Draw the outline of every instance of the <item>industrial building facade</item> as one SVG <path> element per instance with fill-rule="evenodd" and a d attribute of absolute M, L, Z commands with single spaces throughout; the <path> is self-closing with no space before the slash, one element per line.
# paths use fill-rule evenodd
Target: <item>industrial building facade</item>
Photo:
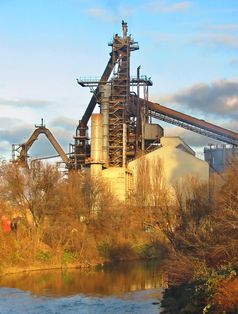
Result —
<path fill-rule="evenodd" d="M 163 165 L 166 182 L 171 186 L 177 181 L 180 181 L 188 175 L 197 177 L 202 181 L 208 181 L 209 177 L 209 164 L 214 166 L 216 157 L 221 151 L 205 151 L 205 161 L 196 158 L 193 150 L 178 137 L 165 137 L 163 128 L 154 122 L 152 118 L 166 122 L 232 145 L 233 149 L 238 146 L 238 133 L 232 131 L 166 107 L 154 102 L 149 101 L 149 88 L 152 84 L 151 78 L 140 74 L 141 66 L 137 68 L 136 76 L 131 75 L 130 63 L 131 53 L 139 49 L 139 45 L 128 33 L 127 23 L 122 20 L 122 36 L 115 34 L 109 45 L 111 49 L 109 60 L 100 79 L 90 78 L 78 78 L 77 83 L 83 87 L 89 87 L 93 94 L 82 118 L 76 128 L 74 143 L 70 145 L 70 153 L 65 153 L 51 133 L 43 124 L 39 125 L 26 143 L 14 147 L 14 152 L 18 153 L 17 160 L 27 163 L 28 151 L 40 133 L 44 133 L 51 142 L 61 157 L 68 171 L 90 171 L 91 176 L 103 178 L 117 198 L 123 201 L 127 199 L 128 194 L 132 193 L 137 175 L 138 162 L 143 158 L 154 164 L 158 159 Z M 88 124 L 91 118 L 91 134 L 89 139 Z M 100 113 L 95 114 L 94 109 L 98 103 Z"/>

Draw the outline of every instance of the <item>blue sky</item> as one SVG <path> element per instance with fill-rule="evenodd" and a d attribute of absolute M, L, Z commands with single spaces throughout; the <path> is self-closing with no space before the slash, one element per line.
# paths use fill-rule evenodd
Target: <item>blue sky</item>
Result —
<path fill-rule="evenodd" d="M 132 54 L 132 70 L 135 74 L 137 65 L 142 65 L 141 73 L 151 77 L 154 84 L 150 92 L 150 98 L 164 105 L 238 131 L 238 80 L 237 76 L 238 66 L 238 2 L 234 0 L 223 0 L 177 1 L 173 0 L 123 1 L 49 0 L 0 0 L 0 158 L 10 158 L 11 143 L 23 143 L 34 130 L 34 124 L 39 123 L 41 118 L 45 118 L 46 124 L 59 140 L 66 151 L 68 151 L 68 144 L 73 141 L 74 130 L 86 107 L 91 96 L 89 90 L 81 88 L 76 84 L 76 78 L 82 76 L 100 76 L 108 60 L 110 49 L 107 44 L 115 33 L 121 33 L 121 19 L 128 21 L 129 31 L 135 40 L 139 42 L 140 50 Z M 167 135 L 180 135 L 191 145 L 198 148 L 213 141 L 190 132 L 167 125 L 165 129 Z M 32 154 L 38 155 L 52 153 L 42 138 L 32 150 Z"/>

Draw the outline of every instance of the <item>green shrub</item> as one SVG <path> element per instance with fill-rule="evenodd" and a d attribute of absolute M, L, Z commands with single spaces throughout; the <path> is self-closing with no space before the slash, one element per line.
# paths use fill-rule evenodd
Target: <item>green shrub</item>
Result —
<path fill-rule="evenodd" d="M 66 265 L 75 261 L 76 257 L 75 253 L 71 252 L 67 250 L 64 250 L 62 257 L 62 264 L 66 266 Z"/>
<path fill-rule="evenodd" d="M 44 262 L 48 262 L 52 257 L 51 253 L 50 252 L 40 251 L 39 251 L 36 256 L 37 260 Z"/>

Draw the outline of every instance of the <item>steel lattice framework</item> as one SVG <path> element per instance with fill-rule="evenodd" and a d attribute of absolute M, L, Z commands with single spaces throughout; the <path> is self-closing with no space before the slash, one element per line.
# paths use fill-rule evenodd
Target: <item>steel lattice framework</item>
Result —
<path fill-rule="evenodd" d="M 81 78 L 77 80 L 78 84 L 83 87 L 89 87 L 93 94 L 83 116 L 76 129 L 76 133 L 74 137 L 74 144 L 70 145 L 69 159 L 56 141 L 51 132 L 42 125 L 38 126 L 26 143 L 13 147 L 13 152 L 19 154 L 18 159 L 22 161 L 26 162 L 28 156 L 27 153 L 30 147 L 41 133 L 45 134 L 62 158 L 68 169 L 79 169 L 88 163 L 87 159 L 90 159 L 90 146 L 87 131 L 88 123 L 91 116 L 97 103 L 100 105 L 100 110 L 106 121 L 103 126 L 105 126 L 103 133 L 104 139 L 104 152 L 107 156 L 102 163 L 104 167 L 116 166 L 119 167 L 125 166 L 128 161 L 133 158 L 142 154 L 150 149 L 152 143 L 146 143 L 145 130 L 149 123 L 149 117 L 155 118 L 205 136 L 230 144 L 234 146 L 238 146 L 238 133 L 229 130 L 199 119 L 166 107 L 148 100 L 148 89 L 152 84 L 151 79 L 140 75 L 140 67 L 137 68 L 137 77 L 130 77 L 130 62 L 131 52 L 139 49 L 138 43 L 128 34 L 127 24 L 122 20 L 122 36 L 116 34 L 109 45 L 111 49 L 109 60 L 101 77 L 99 78 Z M 103 89 L 109 90 L 107 98 L 102 91 Z M 143 96 L 140 98 L 140 92 L 143 88 Z M 137 87 L 137 92 L 134 91 L 134 87 Z"/>
<path fill-rule="evenodd" d="M 148 108 L 148 114 L 152 117 L 183 128 L 191 131 L 223 142 L 234 146 L 238 146 L 238 133 L 229 130 L 205 121 L 185 114 L 163 106 L 159 104 L 150 102 L 151 101 L 146 101 Z M 141 102 L 145 102 L 145 100 L 141 100 Z"/>

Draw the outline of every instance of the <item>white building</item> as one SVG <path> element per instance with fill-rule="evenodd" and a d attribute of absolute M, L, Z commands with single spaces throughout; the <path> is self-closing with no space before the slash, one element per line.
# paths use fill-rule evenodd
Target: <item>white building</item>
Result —
<path fill-rule="evenodd" d="M 199 181 L 208 182 L 209 178 L 209 166 L 207 162 L 199 159 L 195 156 L 195 152 L 179 137 L 162 137 L 160 140 L 160 144 L 158 148 L 147 154 L 128 163 L 127 168 L 121 168 L 111 167 L 102 171 L 102 176 L 106 183 L 108 184 L 111 191 L 120 201 L 125 201 L 128 196 L 135 188 L 140 165 L 142 160 L 149 163 L 150 167 L 146 173 L 146 175 L 151 177 L 160 175 L 155 167 L 162 167 L 159 170 L 163 172 L 163 176 L 168 186 L 172 187 L 174 184 L 182 182 L 188 177 L 196 177 Z"/>

